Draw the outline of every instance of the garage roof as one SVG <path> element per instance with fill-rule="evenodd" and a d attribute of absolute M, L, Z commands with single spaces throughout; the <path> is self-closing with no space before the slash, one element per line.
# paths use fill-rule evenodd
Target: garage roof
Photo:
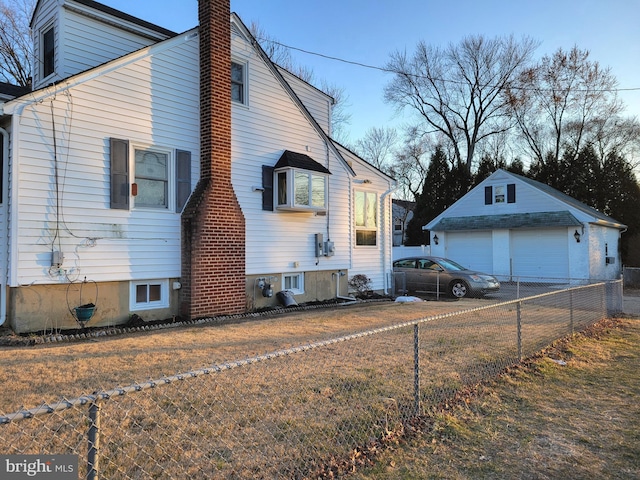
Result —
<path fill-rule="evenodd" d="M 542 228 L 582 226 L 582 223 L 572 214 L 568 211 L 559 211 L 557 212 L 543 212 L 512 214 L 473 216 L 466 217 L 444 218 L 434 225 L 431 230 L 444 231 L 479 230 L 507 229 L 530 228 Z"/>

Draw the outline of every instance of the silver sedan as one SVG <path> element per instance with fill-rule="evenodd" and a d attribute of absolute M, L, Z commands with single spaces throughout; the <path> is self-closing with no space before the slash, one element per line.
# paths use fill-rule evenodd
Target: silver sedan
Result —
<path fill-rule="evenodd" d="M 449 259 L 438 257 L 421 256 L 396 260 L 393 264 L 394 272 L 404 274 L 404 289 L 408 292 L 430 292 L 445 293 L 457 298 L 468 296 L 481 296 L 487 293 L 499 291 L 500 287 L 499 281 L 491 275 L 466 269 L 466 268 Z M 397 287 L 402 289 L 402 283 L 401 276 L 396 275 Z"/>

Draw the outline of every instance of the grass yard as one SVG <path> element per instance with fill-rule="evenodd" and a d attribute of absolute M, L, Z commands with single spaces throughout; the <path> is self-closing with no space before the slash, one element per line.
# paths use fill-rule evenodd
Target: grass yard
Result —
<path fill-rule="evenodd" d="M 349 477 L 356 480 L 449 479 L 574 479 L 587 480 L 640 478 L 640 362 L 640 318 L 625 318 L 610 323 L 586 336 L 579 335 L 550 349 L 527 365 L 484 385 L 464 402 L 438 414 L 419 432 L 384 453 L 371 468 L 361 470 Z M 567 365 L 561 365 L 552 360 L 563 360 Z"/>
<path fill-rule="evenodd" d="M 0 399 L 0 413 L 8 414 L 22 406 L 29 408 L 58 400 L 62 397 L 71 398 L 98 390 L 104 390 L 190 370 L 357 332 L 438 314 L 485 305 L 489 301 L 466 299 L 462 301 L 407 303 L 382 302 L 286 313 L 268 317 L 251 317 L 241 322 L 224 325 L 207 324 L 147 331 L 68 342 L 16 347 L 0 347 L 0 377 L 3 383 Z"/>
<path fill-rule="evenodd" d="M 113 398 L 101 404 L 101 475 L 105 478 L 278 478 L 294 478 L 329 474 L 328 466 L 343 474 L 349 467 L 354 446 L 370 447 L 373 438 L 394 438 L 417 407 L 414 402 L 413 327 L 408 326 L 335 343 L 316 349 L 241 366 Z M 441 314 L 451 314 L 420 325 L 422 412 L 427 411 L 477 382 L 491 378 L 518 360 L 515 304 L 470 311 L 491 304 L 487 301 L 467 299 L 452 302 L 374 303 L 285 313 L 271 317 L 253 317 L 233 324 L 181 327 L 80 340 L 75 342 L 0 348 L 0 373 L 4 381 L 0 412 L 10 413 L 21 407 L 31 407 L 166 376 L 355 333 Z M 531 448 L 556 447 L 553 435 L 544 431 L 523 437 L 527 423 L 511 415 L 505 431 L 518 437 L 512 446 L 496 420 L 489 447 L 480 438 L 463 452 L 484 448 L 475 461 L 477 470 L 433 469 L 432 458 L 441 458 L 451 469 L 458 457 L 445 457 L 446 447 L 476 436 L 474 422 L 486 417 L 497 403 L 490 386 L 484 386 L 465 408 L 456 407 L 440 413 L 401 449 L 385 451 L 375 467 L 355 474 L 364 478 L 480 478 L 511 478 L 503 458 L 527 454 Z M 13 423 L 0 430 L 0 441 L 13 453 L 37 451 L 74 452 L 86 458 L 86 408 L 76 407 L 68 411 Z M 528 355 L 574 328 L 590 324 L 599 314 L 588 309 L 569 311 L 546 300 L 522 305 L 523 353 Z M 553 352 L 570 363 L 564 367 L 543 359 L 502 378 L 518 392 L 528 382 L 547 378 L 548 372 L 568 372 L 582 355 L 569 344 Z M 537 405 L 526 411 L 543 426 L 553 414 L 540 415 Z M 528 392 L 513 401 L 522 407 L 528 405 Z M 573 388 L 565 378 L 566 391 L 560 398 L 568 398 Z M 576 294 L 573 305 L 585 303 Z M 545 384 L 536 395 L 545 398 Z M 470 310 L 460 317 L 451 312 Z M 587 304 L 592 295 L 585 290 Z M 516 478 L 528 478 L 516 471 Z"/>

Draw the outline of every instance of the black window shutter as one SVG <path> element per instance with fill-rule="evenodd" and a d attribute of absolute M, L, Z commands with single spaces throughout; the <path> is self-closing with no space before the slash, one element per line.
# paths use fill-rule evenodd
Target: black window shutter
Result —
<path fill-rule="evenodd" d="M 515 203 L 516 199 L 516 195 L 515 184 L 508 184 L 507 187 L 507 203 Z"/>
<path fill-rule="evenodd" d="M 128 210 L 130 201 L 129 188 L 129 142 L 125 140 L 110 138 L 110 208 Z"/>
<path fill-rule="evenodd" d="M 273 198 L 274 168 L 270 166 L 262 165 L 262 185 L 263 189 L 262 196 L 262 210 L 274 211 Z"/>
<path fill-rule="evenodd" d="M 492 187 L 490 186 L 486 186 L 485 189 L 485 205 L 489 205 L 492 204 Z"/>
<path fill-rule="evenodd" d="M 176 212 L 180 214 L 191 192 L 191 151 L 176 150 Z"/>

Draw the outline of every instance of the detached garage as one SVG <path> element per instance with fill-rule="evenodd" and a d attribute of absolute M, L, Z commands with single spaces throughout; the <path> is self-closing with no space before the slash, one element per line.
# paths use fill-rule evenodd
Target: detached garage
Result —
<path fill-rule="evenodd" d="M 501 277 L 517 277 L 526 281 L 564 280 L 583 281 L 590 279 L 615 279 L 620 277 L 622 271 L 619 253 L 619 239 L 626 226 L 588 206 L 546 185 L 503 170 L 498 170 L 423 228 L 430 231 L 432 255 L 449 257 L 470 269 L 492 273 Z"/>

